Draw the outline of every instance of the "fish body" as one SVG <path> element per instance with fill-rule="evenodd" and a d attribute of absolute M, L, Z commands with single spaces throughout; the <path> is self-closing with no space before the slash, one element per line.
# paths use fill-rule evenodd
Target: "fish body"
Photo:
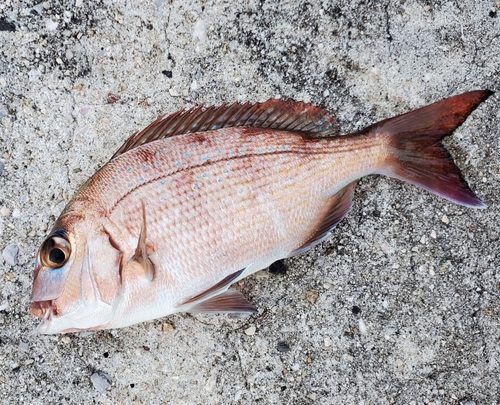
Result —
<path fill-rule="evenodd" d="M 54 333 L 122 327 L 180 312 L 256 312 L 255 308 L 239 293 L 229 289 L 231 284 L 281 259 L 298 254 L 321 242 L 350 210 L 356 181 L 369 174 L 383 174 L 410 182 L 462 205 L 480 208 L 484 206 L 468 187 L 440 141 L 462 123 L 474 108 L 492 93 L 486 91 L 476 91 L 453 97 L 404 115 L 380 122 L 356 134 L 336 136 L 335 118 L 325 111 L 307 104 L 272 100 L 262 104 L 236 104 L 206 109 L 198 107 L 161 118 L 130 138 L 111 160 L 80 188 L 65 209 L 39 251 L 31 300 L 31 312 L 42 318 L 39 332 Z"/>

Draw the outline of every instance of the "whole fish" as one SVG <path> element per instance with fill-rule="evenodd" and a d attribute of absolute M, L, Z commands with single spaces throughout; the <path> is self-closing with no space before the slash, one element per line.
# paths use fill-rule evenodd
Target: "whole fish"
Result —
<path fill-rule="evenodd" d="M 38 253 L 31 299 L 31 313 L 43 319 L 38 329 L 42 334 L 123 327 L 182 311 L 217 313 L 252 313 L 257 311 L 239 292 L 228 288 L 235 282 L 282 259 L 301 253 L 324 240 L 351 208 L 356 183 L 361 177 L 372 174 L 382 174 L 414 184 L 451 201 L 468 207 L 483 208 L 483 204 L 468 187 L 440 140 L 455 130 L 479 104 L 491 95 L 491 91 L 474 91 L 446 99 L 409 113 L 379 122 L 355 134 L 338 136 L 334 117 L 323 109 L 300 102 L 273 100 L 255 104 L 233 104 L 207 108 L 199 106 L 159 118 L 142 131 L 132 135 L 110 160 L 81 187 L 63 211 Z"/>

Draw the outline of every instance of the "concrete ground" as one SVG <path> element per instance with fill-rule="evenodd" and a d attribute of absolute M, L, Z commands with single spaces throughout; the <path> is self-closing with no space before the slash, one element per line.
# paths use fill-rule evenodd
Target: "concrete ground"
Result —
<path fill-rule="evenodd" d="M 258 316 L 247 318 L 182 314 L 128 328 L 103 332 L 47 336 L 36 334 L 37 319 L 28 314 L 34 256 L 42 240 L 75 190 L 107 160 L 128 136 L 161 114 L 199 103 L 214 104 L 237 100 L 254 102 L 278 97 L 309 101 L 337 113 L 342 133 L 352 132 L 377 121 L 471 89 L 500 90 L 500 2 L 493 0 L 460 1 L 422 0 L 380 1 L 347 0 L 295 2 L 291 1 L 103 0 L 48 1 L 4 0 L 0 3 L 0 349 L 0 401 L 4 404 L 442 404 L 481 405 L 500 404 L 500 243 L 500 117 L 498 93 L 482 105 L 446 143 L 469 184 L 488 205 L 486 210 L 466 209 L 400 182 L 378 176 L 363 179 L 357 189 L 353 210 L 330 238 L 306 254 L 286 261 L 286 275 L 262 272 L 239 283 L 239 288 L 259 309 Z"/>

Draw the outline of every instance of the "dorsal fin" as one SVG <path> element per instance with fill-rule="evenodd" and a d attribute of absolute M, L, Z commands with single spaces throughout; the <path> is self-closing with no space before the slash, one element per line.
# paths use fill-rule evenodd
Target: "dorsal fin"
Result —
<path fill-rule="evenodd" d="M 323 136 L 338 134 L 338 129 L 335 124 L 335 117 L 324 109 L 302 102 L 296 102 L 291 100 L 285 101 L 272 99 L 265 102 L 252 104 L 247 102 L 243 104 L 236 102 L 229 105 L 225 103 L 217 107 L 213 106 L 205 108 L 203 104 L 193 107 L 180 110 L 170 115 L 165 115 L 160 117 L 143 130 L 135 133 L 117 150 L 112 159 L 138 146 L 160 139 L 178 135 L 217 129 L 243 126 L 307 132 Z"/>

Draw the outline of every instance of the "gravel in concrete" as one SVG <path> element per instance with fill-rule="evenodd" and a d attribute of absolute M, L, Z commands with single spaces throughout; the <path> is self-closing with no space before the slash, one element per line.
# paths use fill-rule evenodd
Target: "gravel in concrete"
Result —
<path fill-rule="evenodd" d="M 376 175 L 362 180 L 356 191 L 354 208 L 330 238 L 306 254 L 286 261 L 268 276 L 245 279 L 237 286 L 260 311 L 251 318 L 181 314 L 119 330 L 52 336 L 36 335 L 37 321 L 28 311 L 36 250 L 75 190 L 105 162 L 131 133 L 146 126 L 159 115 L 199 103 L 216 104 L 238 100 L 255 102 L 274 97 L 291 98 L 321 105 L 337 114 L 342 133 L 353 132 L 377 121 L 471 89 L 500 90 L 500 2 L 493 0 L 462 1 L 389 1 L 311 0 L 307 2 L 158 0 L 154 1 L 48 1 L 2 0 L 0 10 L 0 250 L 17 245 L 19 254 L 0 256 L 0 402 L 4 404 L 424 404 L 500 404 L 500 270 L 499 224 L 500 210 L 500 114 L 498 94 L 486 101 L 446 143 L 467 181 L 488 206 L 484 211 L 459 207 L 415 187 Z"/>

